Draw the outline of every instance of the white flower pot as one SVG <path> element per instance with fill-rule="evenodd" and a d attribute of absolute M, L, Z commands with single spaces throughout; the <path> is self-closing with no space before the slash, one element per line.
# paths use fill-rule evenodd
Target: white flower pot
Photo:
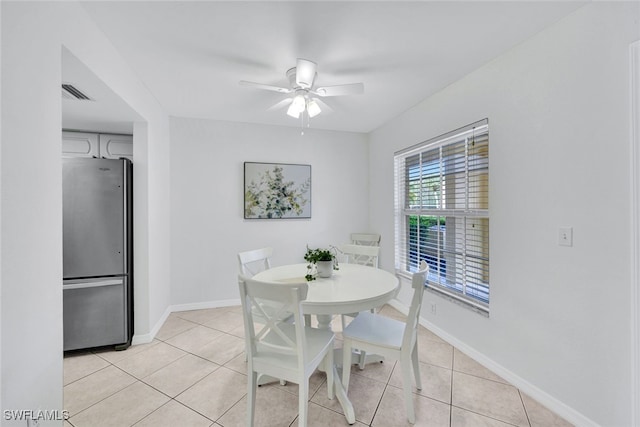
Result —
<path fill-rule="evenodd" d="M 331 277 L 331 276 L 333 272 L 333 261 L 319 261 L 316 263 L 317 267 L 317 275 L 318 277 L 327 278 Z"/>

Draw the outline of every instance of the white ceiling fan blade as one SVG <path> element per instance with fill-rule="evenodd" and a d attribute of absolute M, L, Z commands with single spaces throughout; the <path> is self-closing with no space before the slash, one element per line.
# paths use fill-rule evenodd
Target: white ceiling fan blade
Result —
<path fill-rule="evenodd" d="M 291 104 L 293 100 L 293 98 L 287 98 L 285 99 L 280 101 L 267 109 L 267 111 L 273 111 L 281 109 Z"/>
<path fill-rule="evenodd" d="M 239 84 L 243 86 L 253 87 L 254 88 L 272 91 L 283 93 L 288 93 L 292 92 L 292 89 L 288 88 L 281 87 L 252 82 L 246 81 L 240 81 Z"/>
<path fill-rule="evenodd" d="M 296 68 L 296 83 L 299 87 L 306 88 L 312 88 L 316 73 L 317 64 L 311 61 L 299 58 L 298 57 Z"/>
<path fill-rule="evenodd" d="M 353 84 L 348 84 L 332 86 L 327 86 L 318 88 L 313 91 L 313 93 L 319 96 L 324 97 L 334 96 L 351 95 L 361 94 L 364 93 L 364 83 L 355 83 Z"/>

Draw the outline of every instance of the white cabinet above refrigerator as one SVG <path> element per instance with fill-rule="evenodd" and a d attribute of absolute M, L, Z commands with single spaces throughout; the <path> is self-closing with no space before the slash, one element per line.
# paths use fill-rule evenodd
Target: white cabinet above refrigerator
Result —
<path fill-rule="evenodd" d="M 109 134 L 70 131 L 62 131 L 62 153 L 64 157 L 79 157 L 117 159 L 123 157 L 133 161 L 133 135 Z"/>

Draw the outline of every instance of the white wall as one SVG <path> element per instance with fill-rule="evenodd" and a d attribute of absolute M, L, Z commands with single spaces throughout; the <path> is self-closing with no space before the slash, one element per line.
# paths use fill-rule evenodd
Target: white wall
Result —
<path fill-rule="evenodd" d="M 305 246 L 337 245 L 348 241 L 350 232 L 366 230 L 368 221 L 368 150 L 365 135 L 308 129 L 302 137 L 299 129 L 293 128 L 179 118 L 171 118 L 171 195 L 171 213 L 172 247 L 171 260 L 172 304 L 187 307 L 214 305 L 231 300 L 238 301 L 237 278 L 237 252 L 267 246 L 275 248 L 274 265 L 303 261 Z M 244 161 L 307 164 L 312 166 L 312 219 L 243 220 L 243 165 Z"/>
<path fill-rule="evenodd" d="M 1 300 L 1 343 L 2 409 L 62 410 L 62 210 L 60 145 L 61 137 L 61 63 L 62 45 L 67 48 L 146 120 L 143 134 L 135 135 L 136 191 L 143 190 L 147 203 L 136 215 L 135 224 L 148 224 L 140 240 L 136 230 L 136 256 L 141 256 L 148 265 L 136 266 L 136 278 L 143 277 L 136 284 L 136 333 L 149 333 L 149 325 L 155 324 L 169 303 L 169 234 L 168 176 L 169 162 L 168 118 L 97 27 L 93 25 L 81 6 L 73 2 L 1 2 L 2 79 L 1 214 L 2 219 Z M 24 425 L 24 421 L 7 422 L 2 425 Z M 137 123 L 134 132 L 142 126 Z"/>
<path fill-rule="evenodd" d="M 630 333 L 630 279 L 629 44 L 640 37 L 638 26 L 639 3 L 603 3 L 590 4 L 415 107 L 371 134 L 371 226 L 391 236 L 393 232 L 393 152 L 488 116 L 490 129 L 491 313 L 489 320 L 430 293 L 424 298 L 437 304 L 437 314 L 422 312 L 428 322 L 494 366 L 501 367 L 512 379 L 579 425 L 631 426 Z M 559 247 L 557 243 L 558 226 L 574 227 L 574 247 Z M 384 268 L 393 268 L 393 249 L 388 246 L 383 248 Z"/>

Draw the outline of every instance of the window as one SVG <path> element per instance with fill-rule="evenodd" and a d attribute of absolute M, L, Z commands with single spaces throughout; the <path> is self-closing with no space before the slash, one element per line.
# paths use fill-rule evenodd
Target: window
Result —
<path fill-rule="evenodd" d="M 420 261 L 425 259 L 430 268 L 427 280 L 427 287 L 485 312 L 489 312 L 489 141 L 488 120 L 486 119 L 395 153 L 395 223 L 396 269 L 398 273 L 408 275 L 417 270 Z"/>

